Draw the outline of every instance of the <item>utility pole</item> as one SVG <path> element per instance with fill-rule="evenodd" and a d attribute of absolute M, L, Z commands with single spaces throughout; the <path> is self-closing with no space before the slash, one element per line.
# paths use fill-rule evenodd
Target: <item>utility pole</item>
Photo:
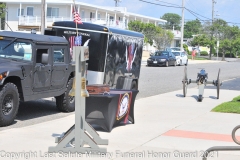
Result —
<path fill-rule="evenodd" d="M 213 40 L 213 34 L 214 30 L 213 26 L 214 20 L 214 3 L 216 3 L 215 0 L 212 0 L 212 27 L 211 31 L 212 29 L 211 34 L 211 43 Z M 213 53 L 213 44 L 211 44 L 210 49 L 210 53 L 209 58 L 211 61 L 211 56 Z"/>
<path fill-rule="evenodd" d="M 182 0 L 182 18 L 181 31 L 181 51 L 183 51 L 183 42 L 184 28 L 184 8 L 185 10 L 184 4 L 185 0 Z"/>
<path fill-rule="evenodd" d="M 46 0 L 41 0 L 42 11 L 41 12 L 41 34 L 44 34 L 45 26 L 45 10 L 46 12 L 45 7 Z"/>
<path fill-rule="evenodd" d="M 120 0 L 114 0 L 115 2 L 115 7 L 118 7 L 120 2 L 122 1 Z"/>

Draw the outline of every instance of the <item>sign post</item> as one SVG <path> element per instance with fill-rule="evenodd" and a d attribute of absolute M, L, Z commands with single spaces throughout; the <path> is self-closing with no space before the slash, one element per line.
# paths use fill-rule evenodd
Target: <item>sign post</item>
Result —
<path fill-rule="evenodd" d="M 104 153 L 108 152 L 106 148 L 101 148 L 97 145 L 108 145 L 108 140 L 101 139 L 98 134 L 85 120 L 85 98 L 89 96 L 89 95 L 86 89 L 86 61 L 89 57 L 88 47 L 74 46 L 73 49 L 73 55 L 74 53 L 73 59 L 75 59 L 75 81 L 73 81 L 78 83 L 73 84 L 75 90 L 73 93 L 75 92 L 75 123 L 68 131 L 61 135 L 55 138 L 55 142 L 58 143 L 56 147 L 49 147 L 49 152 L 65 152 L 90 153 L 90 152 L 93 154 Z M 85 146 L 87 143 L 88 147 Z"/>

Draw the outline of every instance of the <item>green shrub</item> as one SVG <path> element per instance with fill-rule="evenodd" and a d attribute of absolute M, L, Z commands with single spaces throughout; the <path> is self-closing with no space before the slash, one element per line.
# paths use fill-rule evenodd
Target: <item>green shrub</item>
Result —
<path fill-rule="evenodd" d="M 228 52 L 229 53 L 225 53 L 225 57 L 230 58 L 228 57 L 235 58 L 236 58 L 236 54 L 234 53 L 232 53 L 232 55 Z M 219 53 L 218 56 L 221 57 L 222 57 L 222 53 Z"/>
<path fill-rule="evenodd" d="M 208 52 L 206 51 L 201 51 L 200 54 L 202 56 L 208 56 Z"/>
<path fill-rule="evenodd" d="M 224 55 L 226 56 L 225 57 L 237 58 L 236 57 L 236 56 L 233 52 L 232 54 L 228 53 Z"/>

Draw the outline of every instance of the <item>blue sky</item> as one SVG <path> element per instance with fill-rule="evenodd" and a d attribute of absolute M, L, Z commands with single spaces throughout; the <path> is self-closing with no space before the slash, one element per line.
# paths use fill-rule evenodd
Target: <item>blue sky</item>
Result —
<path fill-rule="evenodd" d="M 172 8 L 156 5 L 151 4 L 137 0 L 123 0 L 120 4 L 121 7 L 127 7 L 128 12 L 131 12 L 140 14 L 157 18 L 159 18 L 165 13 L 175 13 L 180 15 L 181 17 L 181 9 L 179 8 Z M 240 26 L 240 0 L 214 0 L 216 1 L 215 5 L 215 17 L 218 17 L 225 20 L 225 21 L 230 22 L 239 23 L 239 24 L 234 24 Z M 197 17 L 202 20 L 208 20 L 212 18 L 212 0 L 185 0 L 185 7 L 190 10 L 200 15 L 193 16 L 189 11 L 185 10 L 185 19 L 188 20 L 193 20 L 197 18 Z M 115 6 L 115 1 L 113 0 L 91 0 L 93 1 L 85 0 L 78 0 L 78 1 L 92 4 L 96 5 L 107 6 Z M 143 0 L 145 1 L 158 4 L 165 5 L 172 5 L 167 3 L 171 3 L 177 5 L 182 6 L 182 0 Z M 232 24 L 228 23 L 230 24 L 228 25 L 234 25 Z"/>

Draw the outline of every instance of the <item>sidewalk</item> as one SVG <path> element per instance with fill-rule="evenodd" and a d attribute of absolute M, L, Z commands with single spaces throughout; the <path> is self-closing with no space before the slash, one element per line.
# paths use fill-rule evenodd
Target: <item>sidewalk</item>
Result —
<path fill-rule="evenodd" d="M 109 140 L 109 145 L 100 147 L 106 147 L 108 152 L 108 158 L 104 157 L 91 157 L 86 158 L 86 154 L 82 155 L 83 158 L 72 158 L 76 155 L 69 154 L 48 154 L 48 146 L 55 146 L 54 139 L 51 134 L 60 134 L 70 128 L 74 123 L 74 115 L 63 118 L 26 127 L 6 130 L 0 132 L 1 141 L 0 146 L 1 149 L 0 154 L 1 160 L 8 160 L 7 155 L 15 155 L 15 160 L 17 154 L 22 153 L 18 159 L 25 159 L 27 154 L 31 160 L 40 159 L 54 160 L 81 159 L 99 160 L 104 159 L 122 159 L 126 160 L 131 159 L 165 159 L 169 160 L 176 159 L 188 160 L 203 159 L 199 156 L 207 149 L 213 146 L 237 146 L 231 139 L 231 133 L 233 128 L 239 124 L 240 120 L 240 115 L 236 114 L 218 113 L 210 112 L 211 109 L 223 102 L 232 100 L 233 97 L 240 95 L 240 91 L 220 90 L 220 100 L 215 99 L 216 93 L 216 89 L 206 89 L 204 92 L 204 98 L 202 102 L 196 102 L 196 96 L 199 91 L 196 88 L 188 90 L 187 97 L 182 97 L 182 90 L 171 92 L 137 100 L 135 102 L 135 124 L 124 125 L 113 128 L 111 133 L 99 131 L 101 138 Z M 225 160 L 227 159 L 236 160 L 240 160 L 240 152 L 220 152 L 212 154 L 212 158 L 207 159 Z"/>
<path fill-rule="evenodd" d="M 205 63 L 223 63 L 227 61 L 223 61 L 211 60 L 196 60 L 188 59 L 188 63 L 190 64 L 194 64 Z"/>

